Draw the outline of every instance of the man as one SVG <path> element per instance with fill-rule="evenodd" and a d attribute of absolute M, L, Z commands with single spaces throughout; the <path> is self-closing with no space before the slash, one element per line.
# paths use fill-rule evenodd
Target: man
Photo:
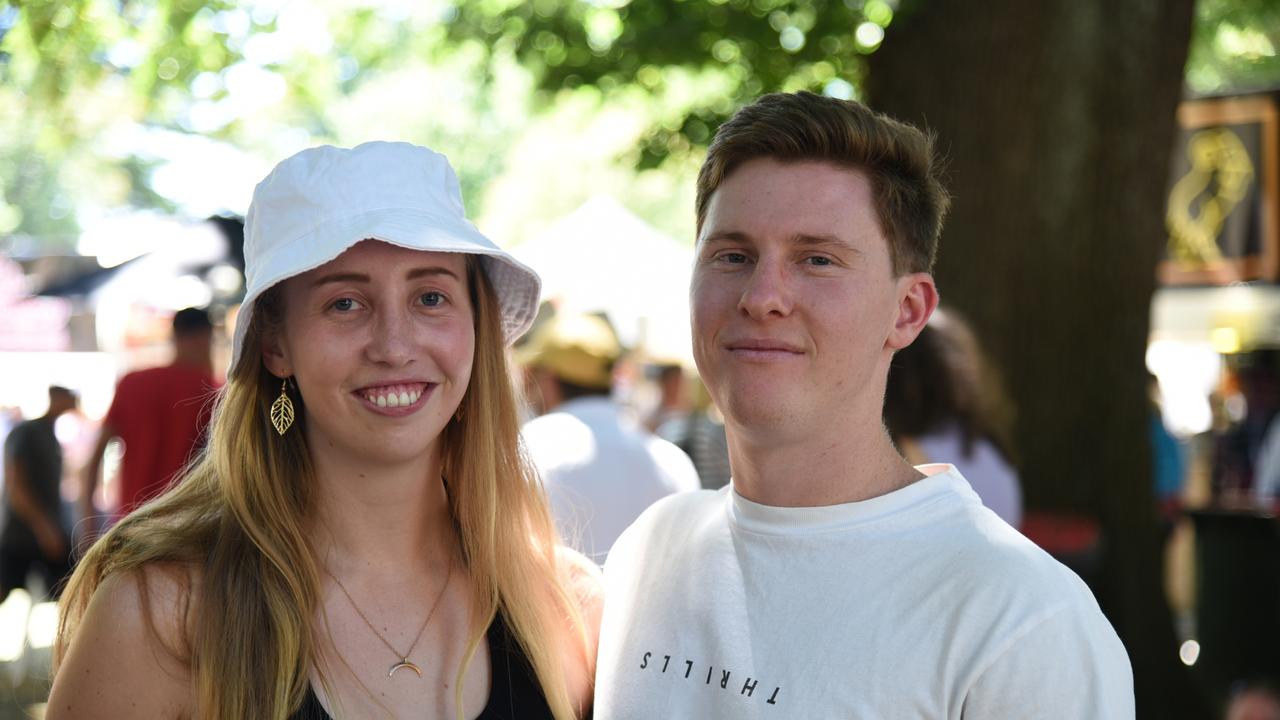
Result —
<path fill-rule="evenodd" d="M 63 468 L 63 453 L 54 431 L 56 419 L 77 406 L 76 394 L 64 387 L 50 386 L 48 410 L 40 417 L 17 425 L 10 433 L 5 443 L 5 525 L 0 537 L 0 602 L 13 590 L 26 585 L 27 576 L 33 566 L 40 570 L 47 591 L 55 598 L 60 592 L 63 581 L 71 569 L 68 534 L 62 520 L 61 503 L 61 484 Z"/>
<path fill-rule="evenodd" d="M 691 411 L 683 368 L 679 363 L 657 365 L 656 382 L 659 394 L 657 404 L 645 420 L 645 426 L 650 432 L 658 433 L 661 426 L 667 423 L 680 421 L 687 418 Z"/>
<path fill-rule="evenodd" d="M 680 495 L 656 504 L 625 532 L 609 554 L 598 672 L 596 718 L 927 718 L 931 719 L 1132 718 L 1132 673 L 1124 649 L 1083 582 L 989 512 L 951 465 L 910 466 L 896 451 L 881 421 L 886 377 L 894 352 L 910 344 L 938 304 L 931 268 L 948 199 L 938 177 L 930 140 L 919 131 L 849 102 L 804 93 L 765 96 L 719 128 L 696 186 L 698 243 L 690 297 L 695 360 L 726 422 L 733 478 L 728 489 Z"/>
<path fill-rule="evenodd" d="M 1273 683 L 1260 679 L 1250 679 L 1241 681 L 1233 685 L 1228 701 L 1224 720 L 1280 720 L 1280 692 Z"/>
<path fill-rule="evenodd" d="M 525 424 L 522 437 L 545 485 L 561 535 L 583 553 L 601 563 L 618 535 L 654 502 L 670 494 L 699 488 L 698 476 L 691 461 L 678 447 L 649 433 L 611 400 L 612 370 L 622 351 L 612 330 L 601 317 L 560 312 L 542 324 L 520 355 L 532 373 L 545 414 Z"/>
<path fill-rule="evenodd" d="M 101 428 L 98 441 L 85 470 L 80 501 L 82 517 L 91 519 L 97 515 L 92 499 L 99 479 L 103 454 L 108 443 L 115 437 L 124 442 L 124 453 L 121 465 L 119 504 L 112 515 L 118 519 L 162 491 L 191 458 L 203 441 L 214 391 L 218 386 L 212 371 L 212 325 L 206 311 L 194 307 L 175 312 L 172 323 L 173 362 L 169 365 L 129 373 L 120 380 L 111 406 Z"/>

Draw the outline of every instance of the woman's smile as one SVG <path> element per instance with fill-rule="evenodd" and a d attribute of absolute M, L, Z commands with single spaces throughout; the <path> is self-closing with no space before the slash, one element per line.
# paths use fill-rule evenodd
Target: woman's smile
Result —
<path fill-rule="evenodd" d="M 436 387 L 436 383 L 418 382 L 399 382 L 360 388 L 353 393 L 367 408 L 379 414 L 391 416 L 404 416 L 417 411 L 429 399 L 432 390 Z"/>

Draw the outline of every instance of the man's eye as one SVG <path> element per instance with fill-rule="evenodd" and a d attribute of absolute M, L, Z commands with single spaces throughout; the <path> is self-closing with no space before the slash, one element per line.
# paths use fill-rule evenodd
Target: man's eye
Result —
<path fill-rule="evenodd" d="M 741 264 L 748 261 L 747 255 L 740 253 L 726 253 L 721 256 L 723 261 L 733 264 Z"/>
<path fill-rule="evenodd" d="M 336 300 L 331 304 L 332 308 L 340 312 L 348 312 L 356 309 L 359 307 L 359 303 L 353 299 L 344 297 Z"/>
<path fill-rule="evenodd" d="M 832 264 L 832 262 L 830 258 L 822 256 L 812 256 L 806 259 L 811 265 L 820 266 L 828 266 Z"/>
<path fill-rule="evenodd" d="M 420 296 L 420 300 L 423 305 L 429 307 L 437 307 L 441 305 L 445 302 L 445 298 L 442 293 L 436 292 L 425 292 Z"/>

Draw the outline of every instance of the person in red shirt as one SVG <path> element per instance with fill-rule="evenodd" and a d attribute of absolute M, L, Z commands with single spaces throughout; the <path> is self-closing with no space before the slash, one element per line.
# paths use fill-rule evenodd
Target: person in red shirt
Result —
<path fill-rule="evenodd" d="M 176 312 L 173 319 L 174 361 L 168 365 L 129 373 L 120 380 L 111 406 L 102 426 L 97 444 L 85 470 L 80 501 L 82 518 L 94 518 L 99 514 L 93 503 L 93 497 L 99 478 L 103 453 L 111 439 L 118 438 L 125 444 L 120 473 L 119 505 L 110 515 L 117 520 L 163 490 L 203 443 L 215 390 L 219 387 L 212 370 L 212 325 L 206 311 L 193 307 Z"/>

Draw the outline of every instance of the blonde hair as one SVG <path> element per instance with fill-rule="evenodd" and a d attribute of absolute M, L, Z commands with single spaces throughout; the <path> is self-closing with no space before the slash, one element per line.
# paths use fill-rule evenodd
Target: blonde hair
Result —
<path fill-rule="evenodd" d="M 262 338 L 280 329 L 279 285 L 259 299 L 240 361 L 217 401 L 208 448 L 171 490 L 121 520 L 84 555 L 64 592 L 54 658 L 56 673 L 95 590 L 112 575 L 131 574 L 138 577 L 144 611 L 155 632 L 144 570 L 161 562 L 200 567 L 203 581 L 194 593 L 188 583 L 182 597 L 182 645 L 167 649 L 189 666 L 195 682 L 199 716 L 285 718 L 300 707 L 308 688 L 309 669 L 319 661 L 313 621 L 321 605 L 319 568 L 303 524 L 312 505 L 313 473 L 301 426 L 279 437 L 268 422 L 268 408 L 280 390 L 280 380 L 269 373 L 260 361 Z M 460 719 L 465 672 L 496 613 L 501 610 L 513 636 L 525 652 L 557 720 L 581 716 L 569 695 L 566 668 L 556 639 L 567 627 L 576 630 L 574 641 L 586 660 L 587 632 L 557 554 L 559 542 L 538 480 L 519 444 L 516 400 L 507 361 L 496 294 L 470 255 L 467 266 L 476 337 L 473 373 L 458 418 L 445 427 L 443 467 L 450 507 L 472 583 L 471 627 L 454 691 Z"/>

